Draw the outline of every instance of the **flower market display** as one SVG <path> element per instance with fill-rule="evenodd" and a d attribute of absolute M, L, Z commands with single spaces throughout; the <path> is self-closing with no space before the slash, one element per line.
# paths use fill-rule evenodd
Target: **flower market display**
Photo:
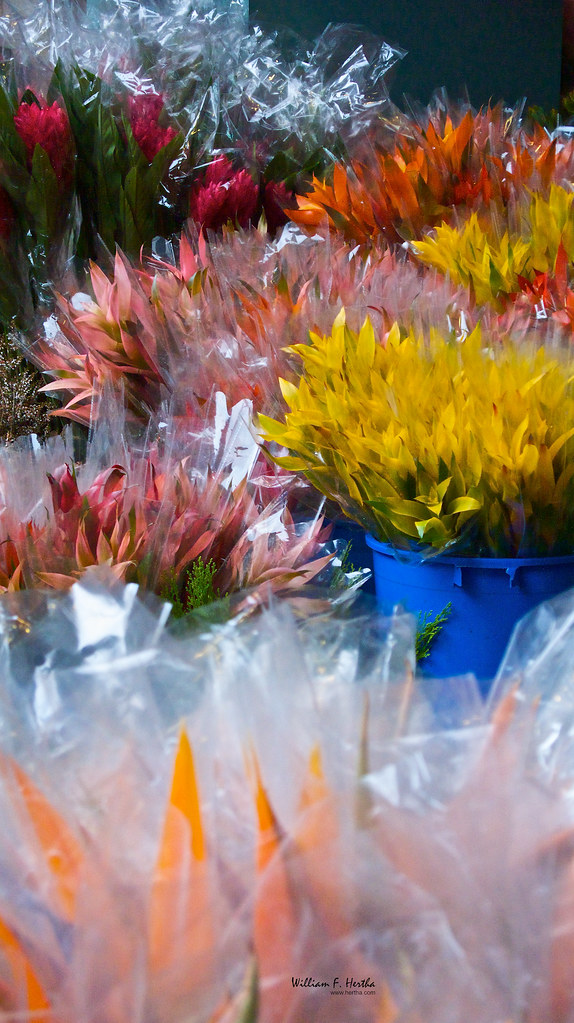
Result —
<path fill-rule="evenodd" d="M 0 841 L 0 950 L 3 1019 L 214 1021 L 352 1020 L 379 1023 L 403 1020 L 566 1021 L 572 1018 L 572 943 L 571 666 L 574 612 L 571 593 L 541 607 L 517 635 L 486 709 L 471 677 L 461 681 L 455 701 L 445 682 L 415 681 L 412 619 L 306 613 L 302 628 L 285 602 L 271 605 L 256 619 L 236 620 L 209 633 L 174 639 L 165 628 L 166 609 L 139 599 L 135 585 L 112 585 L 99 572 L 63 594 L 17 593 L 2 602 L 3 664 L 0 778 L 3 826 Z"/>
<path fill-rule="evenodd" d="M 331 25 L 313 45 L 249 27 L 243 2 L 52 1 L 0 19 L 0 1023 L 573 1023 L 572 679 L 574 626 L 574 137 L 559 122 L 550 132 L 521 107 L 453 103 L 440 91 L 424 110 L 390 101 L 389 78 L 405 53 L 355 26 Z"/>

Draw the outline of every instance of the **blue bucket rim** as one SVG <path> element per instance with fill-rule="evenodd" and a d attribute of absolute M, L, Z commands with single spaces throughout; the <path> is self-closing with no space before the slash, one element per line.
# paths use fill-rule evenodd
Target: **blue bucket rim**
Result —
<path fill-rule="evenodd" d="M 462 568 L 474 568 L 507 570 L 508 568 L 552 566 L 574 563 L 574 555 L 565 555 L 530 558 L 460 557 L 441 554 L 433 555 L 426 558 L 415 551 L 404 550 L 396 547 L 391 544 L 379 541 L 370 533 L 366 531 L 365 536 L 366 543 L 374 552 L 395 558 L 395 560 L 422 565 L 430 565 L 434 564 L 454 566 Z"/>

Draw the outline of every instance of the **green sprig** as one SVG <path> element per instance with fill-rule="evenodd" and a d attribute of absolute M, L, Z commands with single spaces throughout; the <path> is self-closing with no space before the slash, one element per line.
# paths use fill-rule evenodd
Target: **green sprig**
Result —
<path fill-rule="evenodd" d="M 433 618 L 434 611 L 424 612 L 426 613 L 419 612 L 417 619 L 416 649 L 416 659 L 419 661 L 428 658 L 431 652 L 431 647 L 439 633 L 442 631 L 452 612 L 452 603 L 448 602 L 444 608 L 437 614 Z"/>
<path fill-rule="evenodd" d="M 161 597 L 172 604 L 172 617 L 181 618 L 200 607 L 204 607 L 220 599 L 220 593 L 214 589 L 213 581 L 218 568 L 212 558 L 205 563 L 200 555 L 191 565 L 186 575 L 182 593 L 182 590 L 175 572 L 171 573 L 161 591 Z"/>

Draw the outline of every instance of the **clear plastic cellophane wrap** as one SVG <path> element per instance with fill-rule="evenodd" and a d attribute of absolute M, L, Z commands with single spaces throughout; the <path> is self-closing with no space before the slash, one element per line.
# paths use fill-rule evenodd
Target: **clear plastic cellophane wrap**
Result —
<path fill-rule="evenodd" d="M 413 621 L 409 617 L 373 618 L 347 610 L 304 615 L 273 598 L 259 614 L 176 639 L 165 626 L 167 609 L 132 586 L 109 582 L 98 569 L 65 594 L 19 593 L 2 599 L 2 687 L 0 691 L 0 795 L 3 825 L 0 837 L 0 967 L 3 1020 L 87 1020 L 310 1021 L 568 1021 L 572 1019 L 572 770 L 568 755 L 571 709 L 567 689 L 574 612 L 571 593 L 537 612 L 547 625 L 519 629 L 486 709 L 472 677 L 440 682 L 413 678 Z"/>
<path fill-rule="evenodd" d="M 203 405 L 214 389 L 224 391 L 232 405 L 243 398 L 252 402 L 255 413 L 275 414 L 283 408 L 279 378 L 297 379 L 302 365 L 290 346 L 306 341 L 309 331 L 328 333 L 343 306 L 349 326 L 358 330 L 368 315 L 383 340 L 395 322 L 418 326 L 450 324 L 453 336 L 476 325 L 466 293 L 438 276 L 434 269 L 421 271 L 399 254 L 386 251 L 350 255 L 348 248 L 325 236 L 305 237 L 295 225 L 286 226 L 275 240 L 258 231 L 227 231 L 208 240 L 193 225 L 176 241 L 156 245 L 156 256 L 131 262 L 122 254 L 103 268 L 94 265 L 81 290 L 58 298 L 57 308 L 31 342 L 21 333 L 20 342 L 30 360 L 55 379 L 44 388 L 65 404 L 62 415 L 88 424 L 99 407 L 93 402 L 108 384 L 121 389 L 131 415 L 143 420 L 160 413 L 162 403 L 168 400 L 175 414 L 187 414 L 193 404 Z"/>
<path fill-rule="evenodd" d="M 36 438 L 23 438 L 0 451 L 0 592 L 38 588 L 67 589 L 91 567 L 107 565 L 118 580 L 138 583 L 170 600 L 179 616 L 222 599 L 229 615 L 235 613 L 248 592 L 251 604 L 270 590 L 296 590 L 314 580 L 333 587 L 331 597 L 342 596 L 364 581 L 369 572 L 347 572 L 341 564 L 341 545 L 331 540 L 319 504 L 296 477 L 266 464 L 251 423 L 252 407 L 246 399 L 231 407 L 221 392 L 213 394 L 199 416 L 175 417 L 166 410 L 165 418 L 138 429 L 126 423 L 122 404 L 108 391 L 104 392 L 88 444 L 71 429 L 41 445 Z"/>
<path fill-rule="evenodd" d="M 283 208 L 295 205 L 293 189 L 309 182 L 314 171 L 324 170 L 360 126 L 372 122 L 389 101 L 384 77 L 403 53 L 369 36 L 330 27 L 313 50 L 300 41 L 288 55 L 275 38 L 248 26 L 242 3 L 207 4 L 108 2 L 90 5 L 57 0 L 19 11 L 8 4 L 0 23 L 0 47 L 4 69 L 0 90 L 0 132 L 3 154 L 0 176 L 0 323 L 32 333 L 35 325 L 54 305 L 53 288 L 66 292 L 76 274 L 82 276 L 90 259 L 102 262 L 119 248 L 132 259 L 151 251 L 153 240 L 179 234 L 188 218 L 204 228 L 217 230 L 227 223 L 243 227 L 264 223 L 271 236 L 288 220 Z"/>
<path fill-rule="evenodd" d="M 350 115 L 380 111 L 389 100 L 384 78 L 406 52 L 353 25 L 330 25 L 313 45 L 293 34 L 287 38 L 248 27 L 246 5 L 240 0 L 185 2 L 178 0 L 140 3 L 129 0 L 101 0 L 83 5 L 57 0 L 30 9 L 25 16 L 7 3 L 8 12 L 0 24 L 2 43 L 7 52 L 49 67 L 60 59 L 69 64 L 78 62 L 92 72 L 132 73 L 134 80 L 153 69 L 158 87 L 175 89 L 173 108 L 177 112 L 176 94 L 182 101 L 193 83 L 214 81 L 224 103 L 230 110 L 236 102 L 243 100 L 244 125 L 261 123 L 267 130 L 281 130 L 288 135 L 310 128 L 309 118 L 317 128 L 323 118 L 327 130 L 345 123 L 349 136 L 358 130 L 356 124 L 347 123 Z"/>
<path fill-rule="evenodd" d="M 329 27 L 313 49 L 300 40 L 288 53 L 276 37 L 248 27 L 241 4 L 190 7 L 179 2 L 145 6 L 130 1 L 89 6 L 59 1 L 32 7 L 27 18 L 12 11 L 0 20 L 0 44 L 5 68 L 0 88 L 0 132 L 4 154 L 0 174 L 0 322 L 33 333 L 34 324 L 54 306 L 53 288 L 68 293 L 77 274 L 81 279 L 90 259 L 102 264 L 118 249 L 134 260 L 151 251 L 154 239 L 178 236 L 188 219 L 205 230 L 261 225 L 273 237 L 287 220 L 286 208 L 295 206 L 294 189 L 308 186 L 314 172 L 322 173 L 389 104 L 385 75 L 403 54 L 368 34 L 342 26 Z"/>

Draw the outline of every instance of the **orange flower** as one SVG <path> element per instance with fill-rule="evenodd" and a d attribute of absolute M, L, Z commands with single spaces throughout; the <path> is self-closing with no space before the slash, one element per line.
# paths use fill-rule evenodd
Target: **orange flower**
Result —
<path fill-rule="evenodd" d="M 382 234 L 394 242 L 420 236 L 423 229 L 451 219 L 456 208 L 462 206 L 472 210 L 497 204 L 502 207 L 525 185 L 546 190 L 552 183 L 573 174 L 574 144 L 570 141 L 557 152 L 556 143 L 538 129 L 532 136 L 517 135 L 513 124 L 506 123 L 503 110 L 488 110 L 474 115 L 468 110 L 456 126 L 449 115 L 442 119 L 431 116 L 425 128 L 412 121 L 402 125 L 389 148 L 365 148 L 347 167 L 335 165 L 332 185 L 314 178 L 310 192 L 296 198 L 298 210 L 286 211 L 291 220 L 314 232 L 324 223 L 332 230 L 342 232 L 348 241 L 364 243 Z"/>

